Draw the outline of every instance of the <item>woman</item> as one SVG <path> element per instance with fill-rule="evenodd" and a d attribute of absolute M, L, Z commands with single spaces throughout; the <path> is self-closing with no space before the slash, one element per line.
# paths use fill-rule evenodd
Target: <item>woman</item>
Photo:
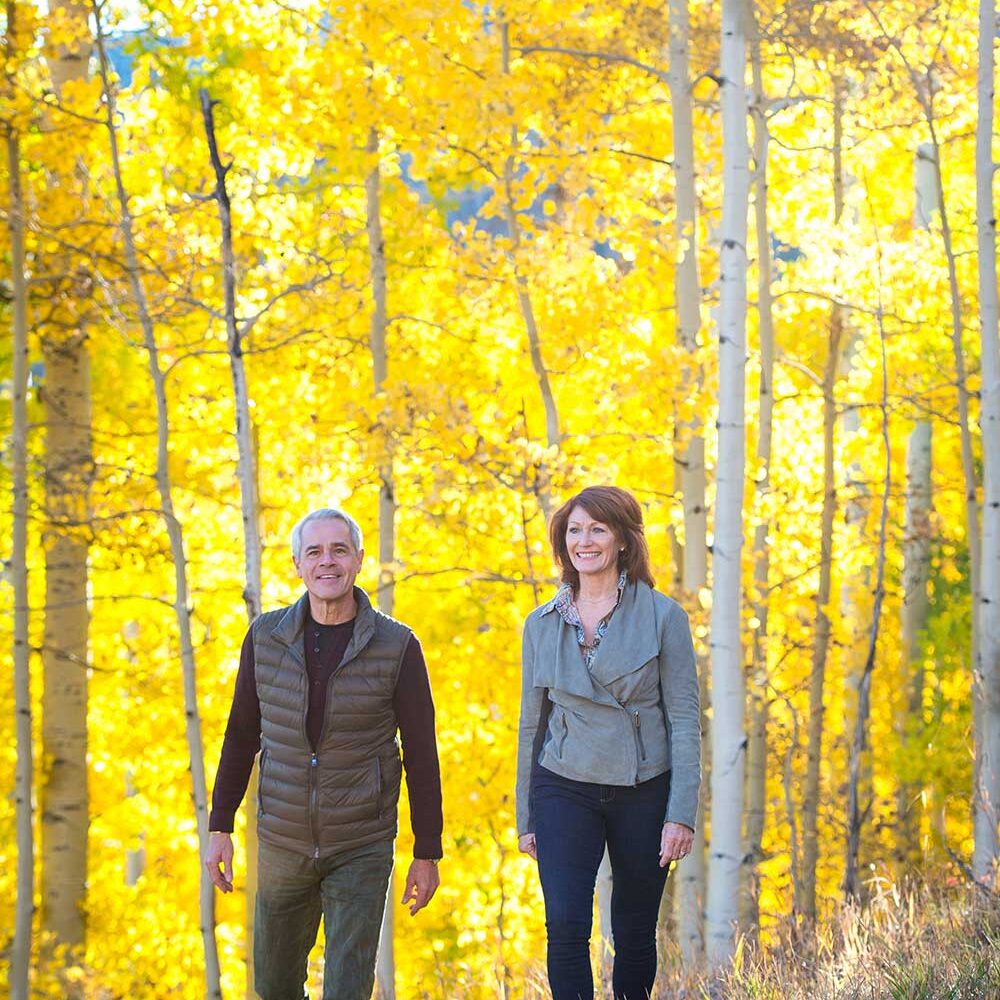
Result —
<path fill-rule="evenodd" d="M 567 501 L 551 519 L 549 540 L 564 583 L 554 598 L 533 611 L 525 621 L 516 798 L 519 849 L 537 860 L 546 911 L 548 976 L 554 1000 L 593 1000 L 594 990 L 589 951 L 595 880 L 606 845 L 613 875 L 611 914 L 615 953 L 613 983 L 615 1000 L 647 1000 L 656 972 L 655 930 L 668 865 L 690 853 L 700 780 L 700 709 L 693 645 L 686 614 L 676 602 L 654 590 L 640 506 L 628 492 L 616 487 L 588 487 Z"/>

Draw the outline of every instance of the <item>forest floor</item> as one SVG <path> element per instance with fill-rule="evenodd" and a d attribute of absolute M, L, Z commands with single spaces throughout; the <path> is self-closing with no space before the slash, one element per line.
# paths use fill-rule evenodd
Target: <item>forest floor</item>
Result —
<path fill-rule="evenodd" d="M 721 977 L 692 976 L 683 972 L 675 945 L 665 947 L 652 1000 L 1000 1000 L 1000 898 L 969 884 L 917 884 L 902 886 L 878 880 L 869 883 L 866 901 L 856 905 L 840 905 L 814 936 L 803 935 L 788 924 L 778 930 L 766 949 L 741 942 L 733 969 Z M 537 994 L 527 991 L 530 1000 L 549 996 L 539 969 Z M 611 1000 L 610 981 L 601 995 Z"/>
<path fill-rule="evenodd" d="M 787 926 L 776 935 L 776 943 L 764 950 L 741 944 L 735 968 L 720 981 L 686 977 L 667 961 L 652 1000 L 943 1000 L 1000 1000 L 1000 899 L 973 885 L 930 886 L 926 884 L 903 886 L 873 880 L 868 887 L 868 898 L 860 905 L 841 905 L 811 940 Z"/>

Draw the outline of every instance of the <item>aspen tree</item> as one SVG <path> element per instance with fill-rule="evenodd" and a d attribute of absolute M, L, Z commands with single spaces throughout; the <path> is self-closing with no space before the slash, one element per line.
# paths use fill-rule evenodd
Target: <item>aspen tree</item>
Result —
<path fill-rule="evenodd" d="M 174 570 L 174 606 L 183 672 L 186 730 L 200 857 L 206 857 L 208 846 L 208 799 L 197 692 L 196 666 L 191 628 L 191 613 L 183 528 L 175 513 L 169 460 L 170 434 L 165 374 L 161 366 L 152 318 L 149 311 L 134 236 L 133 218 L 123 178 L 116 121 L 116 102 L 102 27 L 102 2 L 93 0 L 92 11 L 96 27 L 95 39 L 99 60 L 107 134 L 128 279 L 142 332 L 154 394 L 157 419 L 157 457 L 155 477 Z M 220 971 L 215 932 L 215 891 L 206 866 L 200 864 L 199 909 L 205 968 L 205 995 L 211 1000 L 221 1000 Z"/>
<path fill-rule="evenodd" d="M 371 295 L 371 313 L 369 345 L 373 369 L 373 397 L 377 404 L 385 389 L 388 372 L 387 334 L 388 330 L 387 269 L 381 207 L 381 173 L 379 161 L 379 133 L 373 125 L 369 132 L 366 148 L 368 159 L 365 181 L 365 204 Z M 377 599 L 379 610 L 390 617 L 394 611 L 396 509 L 391 430 L 387 427 L 383 454 L 378 463 L 379 491 L 378 522 L 379 552 L 379 569 Z M 376 969 L 376 989 L 378 1000 L 395 1000 L 394 914 L 395 890 L 395 877 L 390 873 L 385 910 L 381 927 Z"/>
<path fill-rule="evenodd" d="M 504 212 L 507 223 L 511 262 L 514 274 L 516 293 L 528 340 L 530 357 L 545 411 L 546 441 L 548 449 L 558 452 L 562 439 L 558 410 L 542 351 L 542 345 L 529 283 L 519 264 L 518 255 L 521 241 L 520 230 L 515 203 L 514 183 L 515 157 L 519 142 L 518 129 L 515 122 L 510 129 L 509 151 L 504 161 L 502 178 Z M 505 76 L 510 74 L 511 47 L 510 42 L 510 24 L 504 19 L 500 25 L 501 55 L 502 72 Z M 552 512 L 549 476 L 546 470 L 538 487 L 538 499 L 546 524 Z M 508 113 L 514 119 L 514 109 L 508 105 Z"/>
<path fill-rule="evenodd" d="M 728 962 L 734 952 L 744 854 L 743 829 L 746 700 L 741 638 L 741 575 L 743 496 L 745 477 L 745 395 L 747 280 L 747 225 L 749 193 L 746 68 L 746 0 L 722 0 L 720 76 L 723 141 L 723 211 L 720 238 L 719 377 L 717 495 L 714 528 L 711 633 L 712 691 L 713 695 L 711 800 L 713 804 L 706 917 L 706 952 L 710 967 L 717 968 Z"/>
<path fill-rule="evenodd" d="M 980 418 L 983 446 L 984 485 L 981 578 L 978 617 L 981 629 L 975 682 L 981 693 L 981 726 L 976 787 L 974 799 L 976 812 L 973 870 L 977 878 L 992 885 L 996 882 L 1000 845 L 998 834 L 998 813 L 1000 809 L 1000 343 L 998 327 L 996 248 L 996 219 L 993 179 L 996 167 L 992 155 L 994 111 L 994 50 L 997 27 L 996 7 L 993 0 L 980 0 L 979 9 L 976 150 L 976 204 L 982 381 Z"/>
<path fill-rule="evenodd" d="M 215 184 L 214 195 L 220 216 L 225 326 L 236 418 L 235 434 L 238 448 L 237 476 L 239 481 L 243 532 L 244 562 L 244 599 L 248 623 L 252 624 L 262 611 L 262 547 L 260 531 L 260 507 L 256 448 L 254 443 L 249 391 L 244 361 L 244 332 L 238 323 L 236 313 L 236 266 L 233 245 L 231 205 L 225 178 L 232 164 L 224 167 L 218 148 L 214 123 L 213 103 L 207 90 L 202 89 L 199 96 Z M 244 841 L 246 863 L 245 870 L 246 954 L 252 957 L 255 926 L 255 905 L 257 882 L 257 822 L 253 808 L 248 808 Z M 245 798 L 250 803 L 255 802 L 258 778 L 258 763 L 256 758 Z M 246 1000 L 255 998 L 253 960 L 247 960 Z"/>
<path fill-rule="evenodd" d="M 885 589 L 885 577 L 888 513 L 891 491 L 891 445 L 889 428 L 888 367 L 886 353 L 886 335 L 882 299 L 881 250 L 877 229 L 873 218 L 878 264 L 878 296 L 877 319 L 881 357 L 881 395 L 880 408 L 882 439 L 884 454 L 884 478 L 876 560 L 875 594 L 867 655 L 858 687 L 858 702 L 851 743 L 849 748 L 847 812 L 847 847 L 843 891 L 847 899 L 856 899 L 860 892 L 858 861 L 861 827 L 870 809 L 870 803 L 862 803 L 860 798 L 862 758 L 867 749 L 870 708 L 871 683 L 877 656 Z"/>
<path fill-rule="evenodd" d="M 9 981 L 11 1000 L 28 1000 L 30 993 L 30 972 L 34 902 L 34 841 L 32 708 L 30 686 L 29 607 L 27 548 L 28 544 L 27 409 L 28 377 L 28 329 L 25 242 L 25 203 L 21 179 L 20 123 L 15 119 L 14 72 L 18 57 L 19 28 L 17 2 L 6 0 L 6 92 L 12 109 L 5 125 L 9 189 L 8 217 L 13 316 L 13 429 L 11 443 L 11 474 L 13 490 L 13 530 L 11 542 L 11 571 L 14 595 L 13 659 L 14 671 L 16 764 L 15 793 L 17 861 L 15 923 L 10 953 Z"/>
<path fill-rule="evenodd" d="M 961 455 L 965 494 L 965 512 L 972 605 L 971 655 L 973 682 L 975 752 L 973 802 L 974 848 L 973 867 L 979 878 L 986 875 L 982 866 L 984 858 L 996 858 L 998 853 L 996 822 L 991 816 L 992 807 L 982 801 L 981 768 L 988 741 L 987 702 L 989 697 L 977 667 L 979 662 L 982 556 L 978 501 L 978 483 L 974 458 L 969 406 L 971 393 L 969 388 L 966 361 L 962 340 L 963 322 L 957 260 L 941 162 L 942 145 L 938 132 L 938 116 L 935 104 L 936 90 L 934 67 L 929 65 L 921 75 L 904 52 L 898 40 L 888 30 L 877 7 L 865 0 L 865 5 L 886 42 L 897 55 L 908 75 L 929 135 L 927 159 L 930 164 L 936 206 L 940 216 L 941 245 L 947 268 L 952 355 L 954 363 Z"/>
<path fill-rule="evenodd" d="M 903 547 L 903 601 L 902 614 L 900 688 L 902 695 L 898 712 L 897 727 L 906 758 L 918 757 L 923 727 L 924 672 L 921 660 L 921 640 L 928 621 L 931 534 L 930 517 L 932 501 L 932 423 L 928 420 L 919 420 L 909 436 L 907 453 L 907 477 Z M 896 819 L 896 851 L 898 860 L 906 869 L 915 870 L 920 863 L 921 801 L 921 783 L 903 780 L 897 790 Z"/>
<path fill-rule="evenodd" d="M 92 471 L 90 359 L 83 289 L 63 290 L 74 314 L 69 332 L 57 329 L 44 332 L 42 344 L 45 366 L 46 441 L 45 618 L 43 645 L 44 692 L 42 710 L 42 745 L 48 763 L 40 789 L 42 929 L 62 944 L 77 946 L 84 944 L 89 810 L 87 763 L 88 645 L 90 618 L 87 594 L 89 545 L 87 539 Z M 54 0 L 50 5 L 51 25 L 58 30 L 60 42 L 52 48 L 48 61 L 53 90 L 58 97 L 89 78 L 91 41 L 87 18 L 88 4 L 82 0 Z M 51 265 L 79 282 L 88 266 L 66 253 Z M 70 113 L 58 116 L 58 127 L 87 132 L 86 119 Z M 73 180 L 76 162 L 67 163 L 64 177 L 52 178 L 53 187 L 63 184 L 76 191 L 79 180 Z"/>
<path fill-rule="evenodd" d="M 760 877 L 758 867 L 763 857 L 766 798 L 769 700 L 768 629 L 770 546 L 768 539 L 771 524 L 768 509 L 771 487 L 771 457 L 773 436 L 775 339 L 773 314 L 771 237 L 768 222 L 768 166 L 769 144 L 768 99 L 764 87 L 760 32 L 755 0 L 749 0 L 751 34 L 750 47 L 753 87 L 752 112 L 754 124 L 754 221 L 757 262 L 757 303 L 760 362 L 755 488 L 756 523 L 753 544 L 754 557 L 752 655 L 749 681 L 746 826 L 748 884 L 742 896 L 741 927 L 748 933 L 755 934 L 759 920 Z"/>
<path fill-rule="evenodd" d="M 831 631 L 831 623 L 828 609 L 832 592 L 833 546 L 833 528 L 837 505 L 837 488 L 834 469 L 837 416 L 836 387 L 843 347 L 844 318 L 842 309 L 835 303 L 831 309 L 829 338 L 822 382 L 823 404 L 823 502 L 820 529 L 819 580 L 815 601 L 815 634 L 811 660 L 806 783 L 803 795 L 803 857 L 801 914 L 809 924 L 816 921 L 816 869 L 819 856 L 818 815 L 819 810 L 825 705 L 824 701 L 826 670 Z M 833 161 L 834 221 L 839 224 L 843 211 L 842 147 L 843 84 L 840 76 L 835 76 L 833 87 Z"/>
<path fill-rule="evenodd" d="M 678 344 L 691 356 L 682 381 L 676 391 L 682 402 L 697 391 L 703 375 L 697 368 L 698 336 L 701 326 L 701 292 L 698 264 L 698 228 L 692 92 L 689 66 L 690 18 L 687 0 L 670 0 L 668 7 L 668 62 L 667 81 L 670 93 L 676 214 L 674 229 L 676 262 L 674 277 Z M 675 482 L 679 483 L 684 515 L 684 538 L 681 575 L 681 587 L 688 600 L 694 599 L 707 584 L 708 557 L 704 432 L 698 415 L 682 427 L 675 426 Z M 682 956 L 687 963 L 698 963 L 704 955 L 705 865 L 707 787 L 703 787 L 703 801 L 690 854 L 677 864 L 675 910 Z M 707 712 L 708 704 L 707 663 L 699 663 L 703 720 L 703 773 L 707 773 Z"/>

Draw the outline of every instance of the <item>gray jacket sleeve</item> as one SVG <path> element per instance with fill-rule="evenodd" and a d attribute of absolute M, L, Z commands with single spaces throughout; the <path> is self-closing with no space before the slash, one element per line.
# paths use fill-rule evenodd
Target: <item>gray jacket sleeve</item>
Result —
<path fill-rule="evenodd" d="M 527 623 L 522 638 L 522 683 L 518 738 L 516 789 L 516 825 L 519 836 L 534 832 L 534 816 L 531 800 L 531 783 L 532 771 L 540 751 L 548 721 L 549 705 L 547 689 L 534 687 L 534 652 Z"/>
<path fill-rule="evenodd" d="M 700 760 L 701 752 L 700 697 L 694 648 L 687 615 L 679 604 L 673 603 L 665 621 L 659 656 L 660 687 L 663 713 L 666 721 L 671 757 L 671 785 L 665 821 L 680 823 L 694 829 L 697 820 L 701 774 Z"/>

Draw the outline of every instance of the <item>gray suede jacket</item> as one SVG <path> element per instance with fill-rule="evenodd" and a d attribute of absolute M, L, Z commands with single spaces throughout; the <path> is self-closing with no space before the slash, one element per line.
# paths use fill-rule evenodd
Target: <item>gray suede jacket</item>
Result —
<path fill-rule="evenodd" d="M 695 828 L 700 784 L 700 705 L 694 650 L 686 613 L 679 604 L 641 582 L 629 581 L 588 671 L 574 629 L 565 622 L 551 600 L 528 615 L 523 632 L 521 709 L 519 727 L 516 797 L 516 815 L 518 835 L 535 832 L 531 788 L 534 763 L 569 779 L 609 785 L 634 785 L 671 770 L 671 784 L 665 820 Z"/>

